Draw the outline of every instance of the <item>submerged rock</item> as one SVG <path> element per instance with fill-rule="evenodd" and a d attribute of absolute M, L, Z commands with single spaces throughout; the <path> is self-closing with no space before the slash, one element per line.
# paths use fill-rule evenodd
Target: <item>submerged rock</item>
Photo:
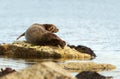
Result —
<path fill-rule="evenodd" d="M 89 71 L 105 71 L 112 70 L 116 68 L 114 65 L 108 64 L 100 64 L 92 62 L 68 62 L 70 63 L 61 64 L 62 67 L 67 70 L 71 72 L 76 72 Z"/>
<path fill-rule="evenodd" d="M 92 71 L 82 71 L 84 72 L 80 72 L 80 73 L 76 75 L 77 79 L 113 79 L 113 77 L 109 76 L 110 77 L 106 77 L 104 76 L 99 74 L 99 73 Z"/>
<path fill-rule="evenodd" d="M 0 54 L 3 55 L 10 57 L 14 57 L 27 58 L 64 58 L 73 59 L 71 58 L 78 59 L 91 59 L 92 57 L 88 54 L 83 53 L 79 52 L 74 49 L 69 48 L 71 47 L 65 46 L 65 47 L 63 50 L 61 47 L 51 46 L 42 46 L 34 45 L 29 43 L 17 41 L 18 42 L 15 42 L 11 44 L 4 44 L 0 45 Z"/>
<path fill-rule="evenodd" d="M 51 62 L 43 62 L 45 63 L 41 63 L 33 65 L 29 67 L 18 72 L 15 72 L 4 76 L 0 78 L 1 79 L 75 79 L 77 78 L 73 78 L 70 74 L 71 73 L 69 73 L 65 70 L 61 68 L 58 64 Z"/>

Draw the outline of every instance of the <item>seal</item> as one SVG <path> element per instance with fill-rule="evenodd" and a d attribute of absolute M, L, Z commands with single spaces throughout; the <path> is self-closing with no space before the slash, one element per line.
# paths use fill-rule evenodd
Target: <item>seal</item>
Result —
<path fill-rule="evenodd" d="M 58 45 L 62 47 L 63 49 L 66 44 L 66 42 L 61 39 L 57 36 L 58 35 L 53 34 L 59 31 L 55 25 L 51 24 L 38 24 L 36 23 L 34 24 L 27 29 L 26 32 L 25 32 L 18 37 L 17 39 L 17 41 L 20 37 L 25 36 L 25 38 L 27 41 L 27 42 L 38 45 L 47 45 L 58 46 Z"/>
<path fill-rule="evenodd" d="M 66 44 L 66 42 L 64 41 L 56 35 L 52 33 L 47 33 L 45 34 L 44 34 L 42 38 L 41 39 L 41 40 L 36 41 L 35 44 L 44 46 L 47 45 L 57 46 L 61 46 L 61 48 L 65 48 L 64 47 Z"/>
<path fill-rule="evenodd" d="M 43 30 L 49 31 L 51 33 L 56 33 L 60 30 L 53 24 L 40 24 L 37 23 L 33 24 L 30 28 L 34 27 L 33 28 L 36 26 L 37 27 L 41 27 L 42 29 Z M 23 36 L 25 36 L 25 32 L 21 34 L 16 40 L 17 40 Z M 44 33 L 45 32 L 43 32 L 43 33 Z"/>

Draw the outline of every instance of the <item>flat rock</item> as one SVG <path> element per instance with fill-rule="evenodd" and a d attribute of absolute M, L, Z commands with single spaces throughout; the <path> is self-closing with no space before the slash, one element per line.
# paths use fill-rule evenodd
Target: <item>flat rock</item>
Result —
<path fill-rule="evenodd" d="M 0 78 L 1 79 L 75 79 L 77 78 L 73 78 L 70 74 L 71 73 L 69 73 L 60 66 L 58 64 L 51 62 L 45 62 L 43 63 L 39 63 L 31 66 L 18 72 L 14 72 L 4 76 Z"/>
<path fill-rule="evenodd" d="M 88 54 L 83 53 L 79 52 L 74 49 L 69 48 L 71 47 L 65 46 L 65 47 L 63 50 L 61 47 L 49 46 L 42 46 L 34 45 L 29 43 L 17 41 L 9 44 L 1 44 L 0 47 L 0 54 L 3 55 L 10 57 L 26 58 L 61 58 L 76 59 L 90 59 L 93 57 Z"/>
<path fill-rule="evenodd" d="M 97 71 L 95 72 L 101 71 L 105 71 L 112 70 L 116 68 L 117 67 L 111 64 L 102 64 L 91 62 L 68 62 L 70 63 L 61 64 L 62 67 L 70 72 L 76 72 L 89 71 Z"/>

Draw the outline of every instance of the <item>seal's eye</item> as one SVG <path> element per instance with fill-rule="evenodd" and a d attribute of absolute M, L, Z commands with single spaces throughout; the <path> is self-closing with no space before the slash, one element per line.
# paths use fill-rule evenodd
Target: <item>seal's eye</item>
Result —
<path fill-rule="evenodd" d="M 45 29 L 49 31 L 53 29 L 53 27 L 49 24 L 44 24 L 45 28 Z"/>
<path fill-rule="evenodd" d="M 48 27 L 48 31 L 54 31 L 54 27 L 53 27 L 49 25 Z"/>

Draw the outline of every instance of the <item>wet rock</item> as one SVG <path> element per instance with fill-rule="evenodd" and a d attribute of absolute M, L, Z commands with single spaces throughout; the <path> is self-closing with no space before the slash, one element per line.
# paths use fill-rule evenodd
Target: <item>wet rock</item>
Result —
<path fill-rule="evenodd" d="M 80 72 L 80 73 L 76 75 L 77 79 L 113 79 L 113 77 L 109 76 L 110 77 L 106 77 L 104 76 L 99 74 L 99 73 L 92 71 L 82 71 L 84 72 Z"/>
<path fill-rule="evenodd" d="M 0 55 L 3 55 L 5 50 L 5 49 L 1 44 L 0 46 Z"/>
<path fill-rule="evenodd" d="M 1 79 L 75 79 L 77 78 L 73 78 L 70 74 L 71 73 L 69 73 L 65 70 L 61 68 L 58 64 L 51 62 L 46 62 L 42 63 L 39 63 L 31 66 L 18 72 L 15 72 L 4 76 L 0 78 Z"/>
<path fill-rule="evenodd" d="M 80 52 L 88 54 L 94 57 L 96 57 L 96 55 L 93 50 L 88 47 L 80 45 L 77 46 L 73 45 L 67 45 L 71 48 L 73 48 Z"/>
<path fill-rule="evenodd" d="M 59 58 L 74 59 L 72 58 L 77 59 L 91 59 L 91 56 L 89 54 L 85 54 L 77 51 L 74 49 L 69 48 L 71 47 L 65 46 L 63 50 L 61 47 L 51 46 L 42 46 L 30 44 L 31 43 L 16 41 L 18 42 L 15 42 L 11 44 L 4 44 L 0 45 L 0 50 L 1 48 L 0 53 L 2 54 L 9 57 L 13 57 L 26 58 Z"/>
<path fill-rule="evenodd" d="M 15 70 L 11 68 L 2 69 L 1 67 L 0 76 L 0 77 L 3 76 L 4 76 L 10 73 L 15 72 Z"/>
<path fill-rule="evenodd" d="M 105 71 L 112 70 L 116 68 L 114 65 L 110 64 L 102 64 L 91 62 L 68 62 L 70 63 L 61 64 L 61 66 L 65 69 L 70 72 L 76 72 L 89 71 L 98 71 L 96 72 L 101 71 Z"/>

